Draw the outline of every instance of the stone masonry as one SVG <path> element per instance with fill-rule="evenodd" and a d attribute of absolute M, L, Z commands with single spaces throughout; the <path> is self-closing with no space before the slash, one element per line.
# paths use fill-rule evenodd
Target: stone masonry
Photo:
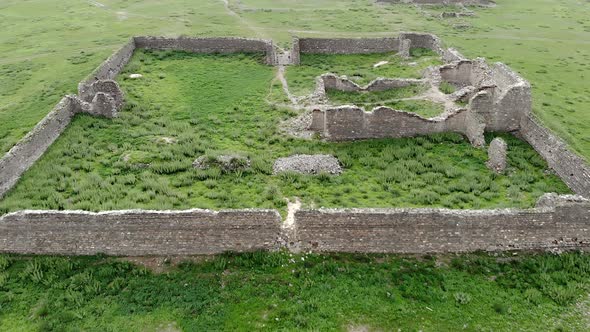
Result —
<path fill-rule="evenodd" d="M 270 210 L 235 210 L 218 212 L 205 210 L 171 211 L 146 211 L 132 210 L 94 213 L 79 211 L 22 211 L 0 217 L 0 253 L 84 255 L 99 254 L 140 256 L 145 255 L 182 255 L 215 254 L 231 251 L 241 252 L 259 250 L 277 250 L 281 219 L 278 212 Z"/>
<path fill-rule="evenodd" d="M 520 250 L 578 250 L 590 247 L 590 202 L 582 197 L 547 195 L 535 209 L 520 210 L 374 209 L 328 209 L 295 211 L 290 229 L 282 228 L 279 212 L 270 210 L 232 210 L 215 212 L 206 210 L 168 211 L 143 211 L 139 210 L 92 213 L 79 211 L 23 211 L 0 216 L 0 253 L 79 255 L 91 255 L 99 253 L 134 256 L 215 254 L 230 251 L 277 250 L 281 248 L 298 248 L 303 251 L 324 252 L 409 253 L 429 253 Z"/>
<path fill-rule="evenodd" d="M 346 209 L 300 210 L 295 214 L 297 241 L 302 251 L 327 252 L 400 253 L 427 253 L 484 251 L 570 249 L 581 249 L 590 247 L 590 204 L 586 202 L 572 202 L 555 206 L 526 210 L 480 210 L 408 209 Z"/>
<path fill-rule="evenodd" d="M 506 170 L 507 164 L 507 145 L 505 141 L 501 138 L 497 138 L 499 137 L 493 139 L 488 148 L 488 157 L 487 166 L 492 170 L 497 173 L 502 173 Z"/>

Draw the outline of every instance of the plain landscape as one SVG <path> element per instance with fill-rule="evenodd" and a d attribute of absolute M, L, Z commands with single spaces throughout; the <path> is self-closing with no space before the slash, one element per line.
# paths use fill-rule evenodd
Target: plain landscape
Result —
<path fill-rule="evenodd" d="M 487 167 L 488 151 L 472 146 L 468 138 L 452 132 L 415 137 L 342 142 L 323 141 L 317 134 L 307 139 L 288 135 L 288 122 L 301 115 L 292 100 L 303 100 L 316 89 L 316 77 L 328 72 L 347 77 L 362 86 L 379 77 L 420 78 L 425 67 L 442 64 L 438 55 L 425 49 L 413 49 L 407 60 L 393 53 L 344 55 L 302 54 L 301 65 L 278 68 L 263 64 L 263 53 L 206 54 L 138 49 L 117 79 L 127 100 L 117 119 L 109 119 L 83 114 L 76 115 L 67 129 L 0 202 L 0 214 L 29 209 L 102 211 L 128 209 L 156 210 L 265 208 L 278 210 L 284 219 L 293 201 L 305 208 L 415 208 L 485 209 L 532 208 L 544 193 L 568 194 L 572 192 L 528 143 L 508 133 L 485 133 L 486 143 L 499 136 L 508 144 L 508 169 L 498 174 Z M 376 254 L 318 254 L 279 252 L 230 253 L 203 257 L 72 257 L 0 255 L 0 331 L 182 331 L 205 330 L 487 331 L 583 331 L 589 329 L 590 256 L 584 253 L 541 252 L 452 254 L 416 256 Z M 271 39 L 282 48 L 290 48 L 292 37 L 388 37 L 405 30 L 433 33 L 466 56 L 504 62 L 532 83 L 533 113 L 584 158 L 590 161 L 590 21 L 590 4 L 586 0 L 498 1 L 494 8 L 398 5 L 370 0 L 334 1 L 207 0 L 191 1 L 30 1 L 2 1 L 0 8 L 0 152 L 4 154 L 43 118 L 64 95 L 77 92 L 77 84 L 132 36 L 233 36 Z M 326 90 L 327 101 L 334 105 L 356 104 L 367 110 L 384 105 L 432 119 L 445 111 L 445 105 L 413 97 L 423 94 L 428 87 L 417 84 L 380 92 Z M 274 173 L 273 162 L 282 156 L 319 154 L 337 157 L 343 172 L 302 175 L 294 172 Z M 474 12 L 466 16 L 440 17 L 448 11 Z M 457 88 L 447 83 L 439 89 L 448 95 Z"/>

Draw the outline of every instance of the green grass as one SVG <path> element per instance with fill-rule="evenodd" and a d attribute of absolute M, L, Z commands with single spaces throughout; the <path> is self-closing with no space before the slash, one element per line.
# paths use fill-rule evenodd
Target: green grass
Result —
<path fill-rule="evenodd" d="M 425 100 L 396 100 L 406 98 L 418 95 L 424 91 L 426 87 L 417 85 L 383 91 L 371 92 L 362 91 L 358 92 L 349 92 L 332 89 L 327 89 L 326 94 L 331 105 L 355 105 L 363 107 L 368 111 L 379 106 L 386 106 L 395 109 L 415 113 L 426 118 L 430 118 L 439 115 L 444 112 L 444 105 Z"/>
<path fill-rule="evenodd" d="M 393 78 L 421 78 L 423 70 L 429 66 L 433 65 L 440 64 L 439 57 L 430 51 L 428 52 L 422 51 L 417 53 L 417 57 L 409 60 L 403 60 L 393 53 L 360 54 L 348 55 L 301 54 L 301 65 L 288 67 L 286 76 L 289 87 L 292 93 L 299 96 L 309 95 L 315 89 L 315 78 L 326 73 L 332 73 L 346 76 L 360 85 L 366 85 L 378 77 Z M 372 66 L 382 61 L 388 61 L 388 63 L 376 68 Z M 416 64 L 411 66 L 407 64 L 411 62 L 416 62 Z"/>
<path fill-rule="evenodd" d="M 380 102 L 412 97 L 418 95 L 426 90 L 426 86 L 420 85 L 412 85 L 405 87 L 392 89 L 381 91 L 374 91 L 370 92 L 364 91 L 352 92 L 333 89 L 327 89 L 326 94 L 331 103 L 336 104 L 340 103 L 357 104 L 377 103 Z"/>
<path fill-rule="evenodd" d="M 300 197 L 306 207 L 417 207 L 428 206 L 456 208 L 531 207 L 544 192 L 570 192 L 555 175 L 546 174 L 547 165 L 530 146 L 510 135 L 501 135 L 508 143 L 510 168 L 506 175 L 495 175 L 486 168 L 487 152 L 473 147 L 459 134 L 443 134 L 417 138 L 373 140 L 341 143 L 331 143 L 287 137 L 279 131 L 279 122 L 296 115 L 291 111 L 272 107 L 264 102 L 276 69 L 261 64 L 261 55 L 200 55 L 177 52 L 158 52 L 142 51 L 137 53 L 118 80 L 126 93 L 128 104 L 117 119 L 108 119 L 79 114 L 62 135 L 40 160 L 23 176 L 19 183 L 0 203 L 0 212 L 24 209 L 81 209 L 90 211 L 135 208 L 164 209 L 209 208 L 285 208 L 285 198 Z M 321 153 L 336 155 L 346 171 L 340 176 L 271 175 L 272 162 L 280 156 Z M 234 172 L 226 172 L 216 167 L 196 171 L 191 164 L 200 155 L 238 154 L 251 158 L 251 167 Z M 142 79 L 127 79 L 128 73 L 142 73 Z"/>
<path fill-rule="evenodd" d="M 370 110 L 376 107 L 381 106 L 385 106 L 393 109 L 398 110 L 415 113 L 425 118 L 431 118 L 440 115 L 444 112 L 444 105 L 425 100 L 404 100 L 406 101 L 401 101 L 380 103 L 372 104 L 365 106 L 365 110 Z"/>
<path fill-rule="evenodd" d="M 455 92 L 456 91 L 456 87 L 450 83 L 445 81 L 442 81 L 439 87 L 440 91 L 446 94 L 451 94 Z"/>
<path fill-rule="evenodd" d="M 235 255 L 229 254 L 182 262 L 177 266 L 163 264 L 158 274 L 120 259 L 100 257 L 50 257 L 0 256 L 0 328 L 4 331 L 95 331 L 160 331 L 168 325 L 184 331 L 235 330 L 345 330 L 360 326 L 371 330 L 474 331 L 579 331 L 587 329 L 588 318 L 585 314 L 589 305 L 585 294 L 589 291 L 590 256 L 576 253 L 558 256 L 549 254 L 430 256 L 413 258 L 390 255 L 293 255 L 286 253 L 257 253 Z"/>

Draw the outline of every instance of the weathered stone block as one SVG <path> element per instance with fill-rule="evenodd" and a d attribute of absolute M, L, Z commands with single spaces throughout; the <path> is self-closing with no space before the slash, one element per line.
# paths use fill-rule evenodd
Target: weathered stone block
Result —
<path fill-rule="evenodd" d="M 489 146 L 488 151 L 488 157 L 487 166 L 493 171 L 497 173 L 502 173 L 506 170 L 507 164 L 507 143 L 501 138 L 497 137 L 492 140 Z"/>

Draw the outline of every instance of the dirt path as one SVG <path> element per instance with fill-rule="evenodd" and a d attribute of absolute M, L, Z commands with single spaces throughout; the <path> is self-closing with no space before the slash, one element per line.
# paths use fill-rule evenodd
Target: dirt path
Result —
<path fill-rule="evenodd" d="M 287 81 L 284 74 L 285 74 L 285 66 L 279 66 L 277 72 L 277 77 L 280 81 L 282 85 L 283 89 L 283 90 L 292 104 L 296 106 L 300 106 L 298 102 L 298 99 L 290 92 Z"/>
<path fill-rule="evenodd" d="M 229 0 L 221 0 L 228 15 L 235 18 L 239 21 L 241 25 L 255 33 L 257 38 L 266 39 L 270 40 L 271 38 L 267 34 L 262 31 L 264 30 L 252 24 L 246 19 L 240 15 L 231 8 Z M 279 48 L 281 51 L 285 51 L 283 49 Z"/>

